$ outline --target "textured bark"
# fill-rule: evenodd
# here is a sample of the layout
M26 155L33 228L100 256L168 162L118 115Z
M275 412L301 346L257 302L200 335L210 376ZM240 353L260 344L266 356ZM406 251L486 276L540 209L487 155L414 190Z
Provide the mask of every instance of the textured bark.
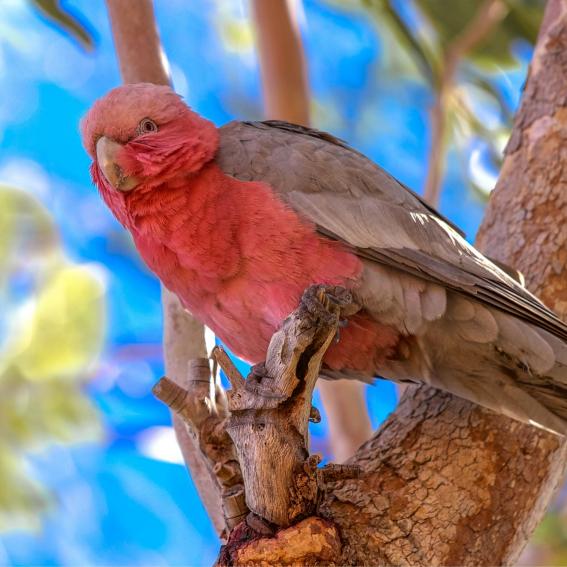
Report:
M215 357L230 379L232 388L228 392L228 407L230 414L226 427L234 443L242 469L248 507L255 515L271 524L285 527L316 510L318 489L317 468L320 457L308 457L308 423L313 413L311 403L312 393L320 370L322 358L337 333L340 315L347 312L352 303L351 295L343 289L314 286L305 292L300 305L286 320L270 341L265 364L255 368L245 381L221 350Z
M226 545L221 550L217 565L322 565L333 561L341 555L342 545L336 524L309 515L316 513L320 492L339 480L359 477L360 467L333 464L317 469L320 457L308 454L308 421L319 417L311 405L312 392L319 374L323 356L336 335L340 319L352 312L352 295L341 287L313 286L304 293L300 305L285 321L271 339L265 364L256 366L245 381L222 349L215 349L214 356L229 378L232 388L228 393L228 406L230 413L226 427L233 441L242 468L247 503L251 511L246 520L233 530Z
M267 525L242 523L234 530L230 561L251 564L289 563L363 565L490 565L513 563L542 515L564 472L567 450L564 440L502 417L444 393L424 387L408 389L398 409L376 435L361 448L351 461L362 469L358 478L348 479L341 475L327 475L319 485L318 514L327 521L307 519L270 538L258 536ZM567 121L567 6L563 0L551 0L498 186L495 190L478 241L483 251L525 272L529 286L563 316L567 315L566 243L567 199L566 155ZM181 341L187 327L179 319L187 316L174 306L169 337L181 350L166 348L172 355L169 372L182 381L186 376L183 349L203 346ZM152 6L146 0L106 0L128 23L128 9ZM329 544L320 548L331 555L313 557L313 548L321 543L316 531L321 530ZM213 518L220 513L218 491L216 504L203 492ZM139 50L124 49L124 57L143 56L144 45ZM195 480L206 485L211 479L204 473ZM122 34L125 27L113 24L113 32ZM127 75L128 80L146 80L144 76ZM270 482L253 490L270 491Z
M320 514L338 523L345 545L339 563L383 565L396 564L477 565L514 563L563 478L567 453L565 440L494 414L446 394L422 387L409 389L399 407L376 436L363 447L352 460L364 469L359 481L344 481L323 499ZM524 272L528 286L565 319L567 315L567 71L567 2L551 0L536 50L500 178L489 205L477 242L482 251Z
M170 84L154 15L152 0L106 0L118 60L124 83L151 82L158 84ZM163 288L162 297L164 320L164 357L166 373L181 387L187 384L187 364L190 359L206 356L203 326L184 310L174 295ZM173 424L184 459L205 506L219 535L224 530L225 524L221 506L220 491L193 436L189 435L185 423L181 419L173 414Z
M225 546L216 567L222 567L230 565L239 565L268 567L277 566L296 566L333 565L335 559L340 556L342 547L340 536L336 526L322 519L310 517L300 522L291 528L282 530L273 538L259 538L244 525L233 532L235 543L230 542Z
M232 529L249 514L245 503L242 473L233 443L226 430L228 414L227 402L224 390L216 385L211 372L209 358L194 358L189 361L186 386L182 387L165 376L153 387L153 394L163 402L184 421L188 433L206 464L211 477L220 491L225 523L228 530Z
M207 356L205 343L203 326L186 311L182 307L177 297L162 287L162 298L164 325L164 333L163 337L165 372L173 380L182 387L186 387L188 379L187 366L189 360ZM200 451L195 437L187 433L186 423L173 412L172 417L175 434L185 462L205 507L218 534L224 531L225 525L222 508L220 491L203 456Z

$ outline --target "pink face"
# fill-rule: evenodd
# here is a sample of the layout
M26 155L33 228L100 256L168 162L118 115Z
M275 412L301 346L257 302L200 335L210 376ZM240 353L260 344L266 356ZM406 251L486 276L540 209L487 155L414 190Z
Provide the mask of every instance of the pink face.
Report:
M169 87L142 83L115 88L95 103L83 120L81 126L83 145L93 160L93 178L101 190L116 191L126 193L142 187L149 188L154 187L183 172L194 172L212 158L218 145L218 136L214 125L193 112Z

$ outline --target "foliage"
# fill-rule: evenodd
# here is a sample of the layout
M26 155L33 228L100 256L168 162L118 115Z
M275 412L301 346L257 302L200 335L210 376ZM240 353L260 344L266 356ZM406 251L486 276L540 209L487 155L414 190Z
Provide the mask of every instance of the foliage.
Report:
M80 44L86 51L92 51L95 45L93 32L80 16L76 14L67 8L62 8L60 0L28 0L43 16L52 21L66 32Z
M471 141L475 140L481 144L485 167L496 171L501 163L503 140L509 137L512 115L510 103L503 94L499 81L502 71L518 65L517 50L521 44L534 45L543 13L544 2L540 0L501 0L503 18L466 51L459 54L458 76L451 79L450 96L443 96L441 103L449 128L445 138L446 143L454 142L469 154L467 162L473 158ZM391 0L357 0L357 4L363 5L375 19L381 29L388 28L387 33L395 35L396 45L414 62L414 69L429 86L436 98L440 100L442 89L450 86L444 83L447 59L456 43L468 30L483 2L479 0L460 0L449 8L445 0L413 0L406 2ZM491 188L481 185L473 175L470 179L472 187L486 195Z
M539 559L538 563L550 565L567 565L567 510L549 511L534 533L533 539L530 545L532 554Z
M65 258L53 224L46 210L28 193L8 187L0 187L0 303L3 313L0 371L0 520L0 529L37 524L37 511L48 503L46 491L27 474L27 461L30 451L37 451L53 440L68 441L93 438L99 431L94 409L81 389L101 349L104 329L104 288L99 276L88 266L74 264Z

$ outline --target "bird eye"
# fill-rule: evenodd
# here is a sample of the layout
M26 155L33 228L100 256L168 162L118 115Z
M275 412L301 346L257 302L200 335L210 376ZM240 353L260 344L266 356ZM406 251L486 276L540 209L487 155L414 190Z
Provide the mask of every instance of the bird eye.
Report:
M140 135L156 132L158 128L157 124L149 118L143 118L140 122L137 128L137 134Z

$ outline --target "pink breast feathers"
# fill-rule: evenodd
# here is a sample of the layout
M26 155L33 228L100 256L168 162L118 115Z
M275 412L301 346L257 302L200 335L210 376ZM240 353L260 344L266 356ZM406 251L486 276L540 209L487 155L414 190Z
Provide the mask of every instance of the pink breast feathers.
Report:
M208 326L239 356L252 363L264 360L269 340L286 316L297 307L303 291L312 284L341 285L351 289L356 287L362 268L361 260L338 243L320 237L312 224L303 220L280 200L267 184L239 181L224 175L213 162L197 175L171 186L155 189L163 192L163 203L175 203L175 222L166 222L171 216L171 211L152 212L152 217L138 215L133 232L136 243L145 260L166 286L178 295L185 306ZM390 355L398 342L398 332L382 325L360 312L341 331L340 341L329 349L325 360L332 369L346 368L373 373L382 359ZM134 205L133 210L147 210Z

